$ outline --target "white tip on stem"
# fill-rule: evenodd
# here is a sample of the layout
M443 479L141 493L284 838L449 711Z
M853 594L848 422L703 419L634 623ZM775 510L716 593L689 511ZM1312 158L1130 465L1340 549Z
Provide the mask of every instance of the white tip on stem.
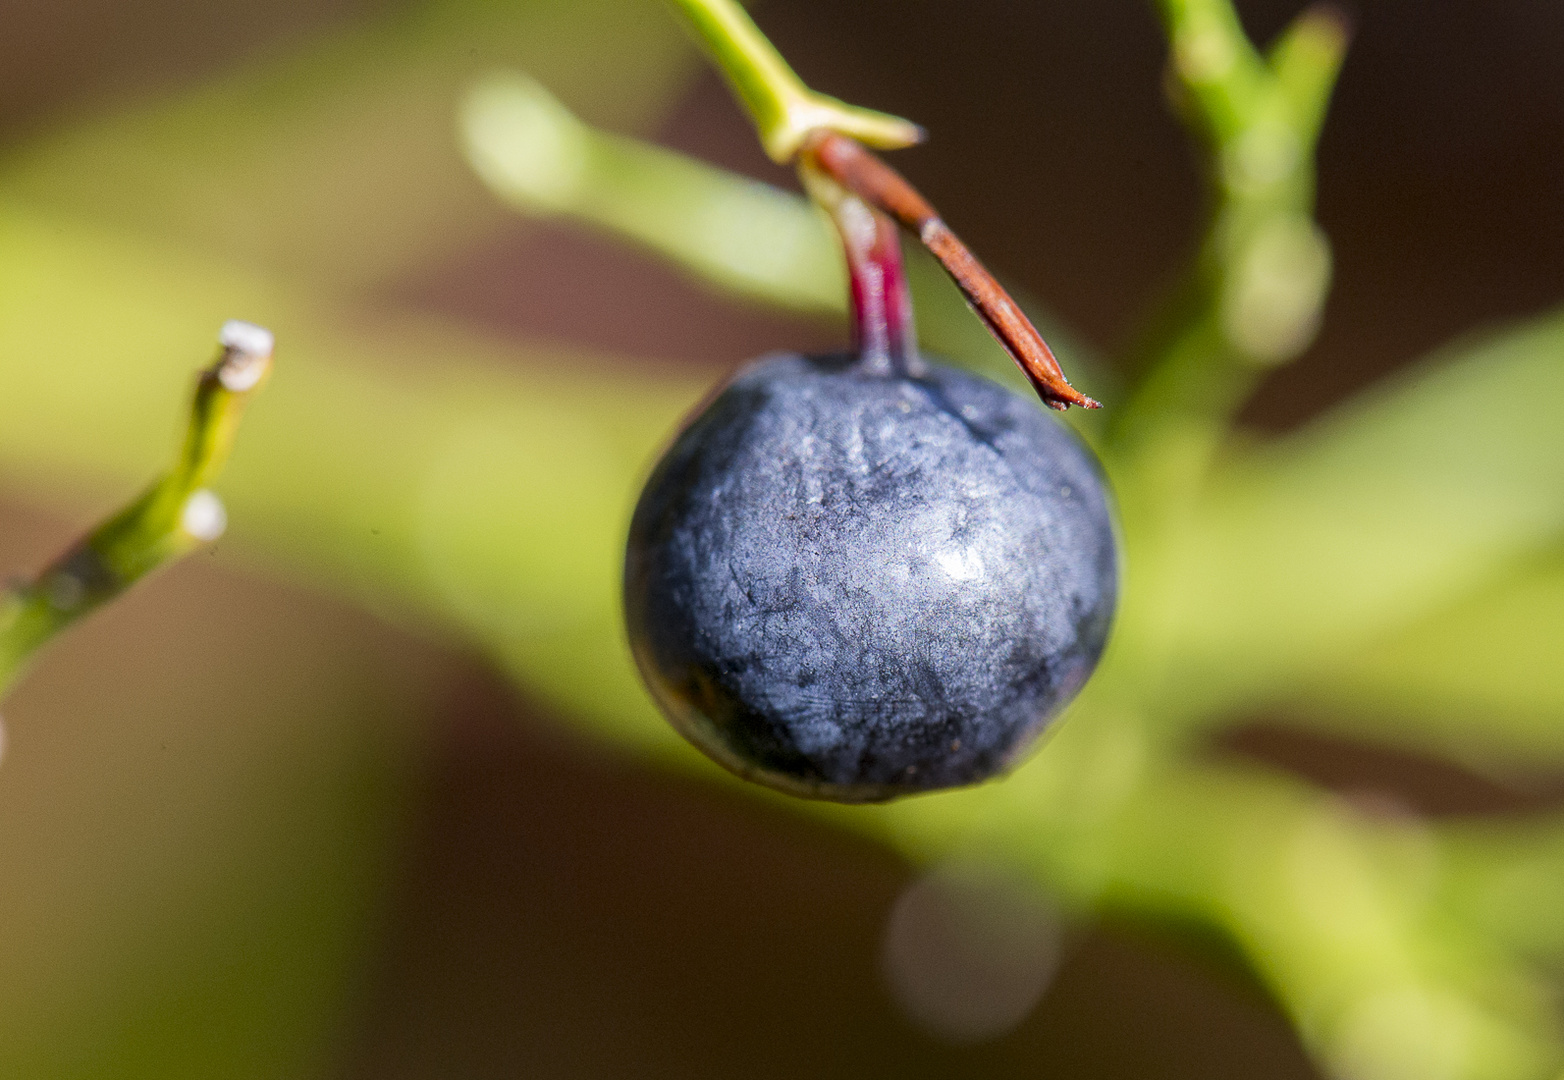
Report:
M227 513L220 499L209 490L203 489L195 492L188 499L181 514L181 525L185 532L199 541L212 542L222 536L227 526Z
M238 320L229 320L223 326L219 335L219 342L223 347L255 355L270 356L274 349L274 336L269 330L251 323Z
M274 348L274 338L271 332L257 325L237 320L230 320L224 324L219 335L219 342L228 353L217 375L225 389L235 393L240 393L253 389L260 381L268 369Z

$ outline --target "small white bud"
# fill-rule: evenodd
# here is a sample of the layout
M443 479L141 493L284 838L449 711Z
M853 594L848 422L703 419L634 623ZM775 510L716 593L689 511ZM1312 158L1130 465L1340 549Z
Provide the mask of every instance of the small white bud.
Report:
M255 355L270 356L274 350L274 336L268 329L240 320L229 320L222 327L219 336L219 343L227 348Z
M240 393L253 389L267 372L274 349L274 338L271 332L257 325L237 320L230 320L224 324L219 335L219 342L228 353L218 371L218 377L225 389L235 393Z
M222 536L227 526L227 516L225 508L219 498L209 490L201 489L192 494L187 501L181 515L181 526L186 533L202 542L212 542Z

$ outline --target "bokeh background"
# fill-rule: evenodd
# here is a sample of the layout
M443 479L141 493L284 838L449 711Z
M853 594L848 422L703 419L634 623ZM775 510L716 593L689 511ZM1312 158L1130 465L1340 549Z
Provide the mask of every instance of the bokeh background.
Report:
M668 773L583 739L438 629L264 572L228 542L154 580L56 646L6 707L6 758L0 772L0 1073L21 1076L463 1077L790 1076L1310 1077L1314 1071L1264 992L1222 945L1178 927L1119 921L1067 929L1060 966L1040 1005L1009 1034L969 1047L938 1039L899 1010L879 972L886 918L915 875L887 851L748 798L721 779ZM857 0L774 0L756 9L762 26L813 87L920 120L933 138L896 159L983 257L1105 352L1122 345L1198 238L1202 197L1194 157L1163 101L1164 42L1148 5ZM1304 358L1270 377L1244 416L1258 430L1285 431L1452 337L1550 307L1564 295L1564 9L1541 0L1379 1L1352 11L1358 30L1320 150L1319 219L1335 244L1336 276L1323 334ZM842 327L756 309L710 294L651 257L567 224L525 222L498 209L462 166L452 124L433 175L464 210L463 228L427 257L357 276L356 319L432 318L489 337L557 347L608 385L624 362L700 382L765 349L831 344ZM22 161L38 145L257 65L276 64L399 9L375 2L0 0L0 153ZM531 48L568 69L573 33L645 38L660 56L659 92L630 101L571 100L590 118L779 184L791 181L760 155L746 121L650 0L641 24L593 19L591 3L563 4ZM1348 794L1429 814L1519 814L1564 802L1547 782L1519 791L1445 763L1292 731L1258 715L1211 753L1251 755ZM0 567L33 567L117 498L7 465L0 477ZM314 256L296 237L268 237L240 198L184 192L177 202L103 211L181 243L196 229L282 273ZM1238 5L1251 31L1264 41L1298 10L1270 0ZM331 240L371 263L382 241L348 230ZM120 181L111 158L80 187L110 193ZM498 45L469 59L475 75L511 55Z

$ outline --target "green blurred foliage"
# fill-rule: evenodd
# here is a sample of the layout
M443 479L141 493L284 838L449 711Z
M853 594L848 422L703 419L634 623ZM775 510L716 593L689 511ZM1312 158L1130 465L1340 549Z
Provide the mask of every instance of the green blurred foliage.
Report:
M1334 20L1306 15L1268 56L1256 51L1220 0L1163 2L1184 109L1206 146L1214 214L1189 281L1133 356L1110 429L1089 428L1122 500L1128 566L1125 606L1105 665L1046 747L1006 782L874 808L794 807L925 862L971 852L1002 860L1075 909L1194 920L1226 936L1254 966L1324 1067L1361 1080L1527 1080L1556 1074L1564 1061L1553 1004L1564 871L1564 821L1427 823L1374 817L1302 782L1205 755L1205 739L1248 708L1295 707L1300 721L1448 756L1506 776L1556 769L1561 762L1564 496L1564 324L1556 314L1449 350L1289 436L1263 441L1233 432L1231 415L1262 372L1306 346L1329 278L1329 249L1312 220L1312 150L1343 43ZM456 251L505 219L462 160L525 212L573 218L656 251L719 288L792 309L839 310L830 235L796 198L601 130L643 127L666 106L695 63L664 10L638 0L445 1L346 27L189 94L74 125L12 150L0 173L0 481L59 510L117 497L161 462L190 363L225 317L269 324L281 341L278 376L251 415L223 487L241 556L254 568L328 588L396 621L474 643L572 723L663 765L733 784L671 734L640 689L621 636L617 590L621 539L640 478L660 443L706 389L690 377L620 365L608 381L590 356L495 342L462 327L375 310L367 297L406 267ZM246 772L250 821L203 821L222 845L177 847L157 818L123 844L139 875L104 866L115 900L94 880L17 887L0 922L37 928L6 968L11 1033L0 1042L0 1073L33 1076L299 1075L322 1053L372 909L385 772L355 773L366 685L386 677L382 663L332 654L327 628L290 628L245 672L198 678L180 656L169 661L168 682L257 712L222 754L268 756L306 727L322 744L313 779ZM929 263L913 262L924 339L959 362L1000 373L1005 361ZM105 659L75 642L12 702L12 718L67 712L64 665L101 666ZM301 851L280 840L301 813L334 823L342 849ZM1099 398L1111 377L1041 318L1072 376Z

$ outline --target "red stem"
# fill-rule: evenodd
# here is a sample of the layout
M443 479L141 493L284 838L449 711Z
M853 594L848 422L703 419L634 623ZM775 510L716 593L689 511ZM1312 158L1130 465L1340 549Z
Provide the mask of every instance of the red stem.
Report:
M980 317L1021 368L1045 404L1058 410L1074 405L1099 409L1101 404L1071 388L1049 346L1004 289L945 224L929 202L898 173L851 138L820 129L809 138L802 151L808 163L874 208L914 232L943 265Z
M915 372L921 368L916 342L913 313L896 224L886 216L869 208L858 198L846 193L830 209L843 245L848 270L853 347L863 363L874 370L885 372Z

